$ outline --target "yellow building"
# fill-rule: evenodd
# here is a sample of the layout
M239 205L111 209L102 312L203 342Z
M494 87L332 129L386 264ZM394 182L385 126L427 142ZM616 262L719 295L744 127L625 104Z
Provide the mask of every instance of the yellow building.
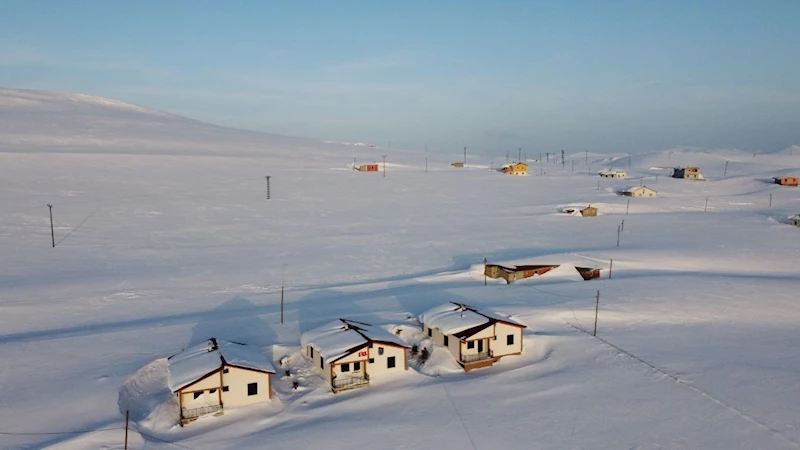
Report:
M528 164L521 162L516 162L518 163L509 164L502 166L501 171L504 173L515 175L527 175L528 169Z

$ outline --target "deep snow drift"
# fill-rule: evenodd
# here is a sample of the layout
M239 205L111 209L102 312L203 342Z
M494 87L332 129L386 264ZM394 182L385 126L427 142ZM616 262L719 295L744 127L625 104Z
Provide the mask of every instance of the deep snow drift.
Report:
M344 146L231 130L115 102L64 94L2 90L0 94L0 199L0 357L8 363L0 373L0 433L75 433L0 435L1 448L122 448L124 410L132 412L131 448L173 448L158 439L195 449L240 448L434 448L438 449L623 448L797 448L800 438L797 394L800 390L796 294L800 281L796 266L800 229L788 224L788 217L800 213L800 190L771 184L771 176L800 173L800 154L680 149L631 155L570 155L566 164L531 164L529 176L507 176L491 170L506 159L471 155L468 168L451 168L452 155L426 155L391 151L385 174L348 171L354 156L361 162L379 160L386 150ZM176 406L167 386L165 358L212 337L258 346L276 367L274 401L201 419L183 428L176 426ZM413 357L405 374L374 380L369 387L333 395L299 353L301 334L342 317L371 323L432 352L425 364ZM466 374L419 332L418 314L450 301L494 309L526 323L523 354ZM611 279L584 281L557 272L510 285L484 281L481 270L484 258L494 263L525 264L558 263L613 268ZM632 183L656 188L659 197L626 200L613 192ZM669 168L698 165L708 181L694 182L668 178ZM598 207L598 217L577 217L557 212L565 205L590 205ZM599 180L598 169L626 168L628 180ZM51 248L48 203L53 205L56 248ZM280 323L280 285L286 286L285 321ZM598 338L590 337L599 290ZM265 200L265 175L271 175L271 200ZM625 221L618 248L616 230Z

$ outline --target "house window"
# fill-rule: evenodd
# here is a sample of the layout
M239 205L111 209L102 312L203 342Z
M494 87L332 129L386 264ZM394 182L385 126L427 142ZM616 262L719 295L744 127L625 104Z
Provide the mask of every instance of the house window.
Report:
M225 374L229 373L229 369L228 368L224 368L223 370L223 374Z
M210 391L209 389L209 394L213 394L216 393L217 389L211 389Z
M198 392L194 392L193 398L196 399L200 397L203 393L202 391Z
M360 363L361 362L354 362L353 365L353 370L356 371L360 371L361 368Z
M312 359L313 359L314 355L314 349L311 347L309 347L309 354Z
M348 372L350 371L350 367L349 363L345 364L342 364L341 367L341 372Z
M509 334L508 336L507 334L507 345L514 345L514 336L513 334Z
M248 396L253 396L258 394L258 384L256 383L249 383L248 386Z
M320 355L320 368L323 369L324 369L324 361L322 357Z
M389 368L390 369L395 367L396 365L394 356L387 358L387 368Z
M449 346L449 340L448 336L444 336L444 341L443 345L446 347Z
M470 349L474 349L475 344L474 341L470 341L468 342L467 343L467 348Z
M432 329L430 328L428 328L428 336L431 337L432 337Z
M222 391L225 392L229 392L229 386L223 386Z
M374 362L374 358L369 358L369 362L370 364L374 364L375 360Z

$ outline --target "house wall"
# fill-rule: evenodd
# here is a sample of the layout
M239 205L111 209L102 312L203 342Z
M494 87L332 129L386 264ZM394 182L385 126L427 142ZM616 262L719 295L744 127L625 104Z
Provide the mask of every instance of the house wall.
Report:
M367 372L371 378L375 376L379 376L391 373L396 373L407 370L406 349L401 347L381 345L376 343L369 351L369 356L374 362L368 363ZM387 368L388 357L395 357L395 367L391 369ZM379 348L383 348L383 355L380 355Z
M217 388L220 386L219 369L209 376L198 382L194 384L184 387L181 391L189 392L205 390Z
M637 197L655 197L656 195L656 191L654 191L648 188L643 188L645 189L640 189L632 192L631 191L630 196Z
M469 355L478 354L478 344L477 342L482 340L484 342L484 346L483 351L486 352L492 347L490 347L493 335L491 331L492 327L489 327L491 337L484 337L480 339L470 337L469 339L460 342L460 349L461 355ZM472 349L468 348L468 342L474 342L475 344ZM456 357L457 361L459 359L457 355Z
M790 219L790 223L795 226L800 226L800 219Z
M229 372L222 375L223 386L228 386L228 392L222 392L223 405L226 407L233 406L239 406L262 402L269 401L271 397L271 384L270 375L266 373L249 370L233 367L226 367ZM248 395L248 384L257 382L257 394L252 396Z
M339 377L358 376L362 376L366 373L368 361L366 357L362 359L360 359L345 361L337 361L332 367L333 372L334 376ZM342 371L342 366L347 364L350 370L347 372ZM354 365L355 362L359 362L360 366L358 370L355 370Z
M490 342L491 348L493 351L493 356L498 357L513 354L521 353L522 349L522 328L513 326L500 322L495 324L494 331L496 338ZM507 345L507 335L514 335L514 343L511 345Z
M315 368L321 371L324 379L330 381L330 364L324 362L323 356L315 349L313 349L313 358L312 355L312 347L309 345L307 345L303 354L312 361Z

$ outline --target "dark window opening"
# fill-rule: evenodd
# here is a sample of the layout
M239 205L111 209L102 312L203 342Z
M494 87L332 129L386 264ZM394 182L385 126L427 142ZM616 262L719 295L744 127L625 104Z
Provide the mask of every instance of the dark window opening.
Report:
M202 391L200 392L194 392L194 396L193 394L194 399L196 399L200 397L203 393Z
M449 338L448 336L444 336L444 345L445 347L449 346Z
M360 371L361 369L361 363L359 362L354 362L353 365L353 370L356 371Z
M224 375L225 374L229 373L229 369L228 368L224 368L223 371Z
M217 389L211 389L210 391L209 389L209 394L213 394L216 393Z
M224 392L228 392L229 390L229 386L223 386L222 391Z
M514 336L513 334L509 334L508 336L507 334L507 345L513 345L514 343Z
M256 383L249 383L248 386L248 396L258 395L258 384Z
M369 361L370 364L373 364L375 362L374 359L375 358L370 358Z
M395 359L397 357L392 356L387 358L387 368L393 368L396 366Z
M432 337L432 329L430 328L428 328L428 336L431 337Z
M473 349L475 345L475 343L474 341L471 341L467 342L467 348L469 349Z
M341 367L341 372L348 372L350 371L350 367L349 363L347 364L342 364Z

